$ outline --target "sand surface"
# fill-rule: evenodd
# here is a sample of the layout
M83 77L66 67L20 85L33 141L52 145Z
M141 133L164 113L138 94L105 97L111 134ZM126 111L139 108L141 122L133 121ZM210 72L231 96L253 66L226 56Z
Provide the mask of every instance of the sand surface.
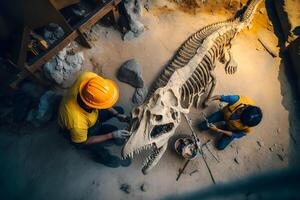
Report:
M183 166L184 161L177 157L172 147L173 138L170 142L168 149L157 166L145 177L141 172L142 156L137 157L129 168L111 169L95 162L84 152L78 151L62 138L58 131L57 123L53 122L42 128L29 127L16 130L1 127L0 142L0 157L1 161L0 180L5 182L1 184L0 193L9 199L80 199L160 199L170 195L174 195L197 190L211 185L212 181L205 166L203 161L199 158L191 162L179 182L175 181L179 168ZM217 183L228 182L251 175L299 164L299 147L295 142L299 141L299 126L296 113L299 102L295 100L288 79L284 71L285 66L279 57L274 58L259 44L257 32L262 29L273 29L268 22L266 12L257 12L253 25L253 29L242 31L232 43L233 56L238 64L238 72L233 75L227 75L224 70L224 66L218 63L216 68L217 84L214 94L238 94L250 96L262 109L264 114L263 122L248 136L235 141L225 151L217 151L212 143L210 147L213 153L219 157L220 163L216 162L211 155L207 152L207 160ZM120 33L112 28L98 26L94 28L98 38L91 50L84 50L86 61L84 70L92 70L117 81L121 91L119 104L123 105L128 114L132 107L131 99L134 89L130 86L116 80L116 72L120 65L128 59L134 58L141 64L146 86L149 86L184 40L190 35L202 27L211 23L226 19L234 15L234 11L220 12L203 11L195 14L179 9L174 3L160 1L155 3L151 11L143 13L142 20L146 27L145 33L138 38L131 41L122 41ZM208 115L219 108L219 104L215 103L203 110L192 109L190 115L195 125L201 119L200 112L204 112ZM211 140L215 142L219 135L206 131L197 134L202 141ZM184 119L176 132L176 136L190 134ZM118 188L124 183L132 185L132 193L126 194ZM146 182L149 186L148 191L142 192L139 187ZM114 147L112 151L119 153L121 147ZM191 176L188 174L194 170L198 171ZM234 159L238 160L237 164Z

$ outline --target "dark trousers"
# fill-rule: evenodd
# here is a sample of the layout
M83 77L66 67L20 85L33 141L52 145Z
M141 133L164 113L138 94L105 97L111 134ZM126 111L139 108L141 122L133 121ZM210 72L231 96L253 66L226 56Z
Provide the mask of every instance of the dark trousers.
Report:
M226 148L234 139L234 137L225 135L223 134L221 138L217 143L216 147L218 148L216 149L222 150ZM224 115L222 111L218 111L212 114L207 118L209 123L225 122ZM208 129L206 121L204 121L199 124L200 131L201 130L206 130ZM223 128L226 130L228 130L226 126Z
M124 143L124 141L119 139L120 140L113 139L111 140L105 141L101 143L88 145L76 145L76 148L83 150L88 150L91 154L96 162L98 162L106 166L114 168L121 166L119 165L125 166L129 166L130 162L125 160L125 161L116 156L111 154L109 150L105 147L110 146L113 144L120 145ZM109 111L104 109L105 110L100 110L99 116L94 126L89 128L88 131L88 136L90 136L103 135L114 131L119 129L115 126L110 124L106 124L107 121L114 117L114 115L110 112ZM121 106L117 106L113 108L119 112L119 113L124 114L124 110ZM62 130L64 136L70 141L70 135L64 130Z

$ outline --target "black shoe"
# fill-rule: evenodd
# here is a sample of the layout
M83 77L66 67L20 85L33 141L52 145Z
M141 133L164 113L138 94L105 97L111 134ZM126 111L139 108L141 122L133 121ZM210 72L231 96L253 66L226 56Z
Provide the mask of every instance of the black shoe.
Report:
M120 161L120 165L124 167L129 167L127 166L131 165L132 161L130 158L125 159Z
M98 159L96 157L96 161L108 167L112 168L116 168L120 167L121 163L121 159L116 156L112 156L112 155L110 156L105 159L102 158Z

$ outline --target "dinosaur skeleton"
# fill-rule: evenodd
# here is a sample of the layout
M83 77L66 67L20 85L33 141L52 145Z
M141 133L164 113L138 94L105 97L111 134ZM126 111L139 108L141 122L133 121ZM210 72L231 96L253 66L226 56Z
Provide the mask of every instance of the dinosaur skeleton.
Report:
M249 25L253 18L258 5L263 0L251 0L242 16L237 18L209 25L194 33L181 47L155 83L153 89L149 94L147 99L142 105L135 108L131 111L132 122L129 129L131 135L124 147L122 151L123 158L131 157L143 150L150 149L150 155L145 161L142 170L144 174L148 173L159 161L167 148L169 138L174 135L176 129L181 121L181 113L185 114L188 113L192 105L199 108L201 95L209 89L207 98L204 104L207 105L207 100L211 95L216 84L216 80L214 72L215 64L217 60L225 64L225 71L230 74L235 73L237 68L236 64L232 58L230 51L230 43L237 33L243 28Z

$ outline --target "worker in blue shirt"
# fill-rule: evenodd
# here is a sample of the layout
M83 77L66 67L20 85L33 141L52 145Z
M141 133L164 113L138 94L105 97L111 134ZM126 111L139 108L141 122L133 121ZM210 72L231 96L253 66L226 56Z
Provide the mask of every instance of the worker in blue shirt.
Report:
M251 131L251 127L258 125L261 121L262 117L262 112L260 108L256 106L254 102L249 98L245 96L233 95L217 95L210 98L209 102L217 100L228 103L223 109L214 113L208 117L206 121L201 122L199 125L200 130L205 130L209 129L216 132L223 134L223 135L217 144L217 148L222 151L232 141L236 138L240 138L246 135ZM218 122L225 122L225 128L223 129L219 128L213 124Z

